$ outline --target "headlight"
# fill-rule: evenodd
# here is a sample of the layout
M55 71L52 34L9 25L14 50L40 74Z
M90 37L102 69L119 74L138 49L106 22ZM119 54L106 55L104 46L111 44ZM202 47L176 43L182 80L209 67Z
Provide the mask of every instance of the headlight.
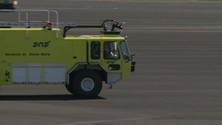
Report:
M14 1L13 4L16 5L18 4L18 1Z

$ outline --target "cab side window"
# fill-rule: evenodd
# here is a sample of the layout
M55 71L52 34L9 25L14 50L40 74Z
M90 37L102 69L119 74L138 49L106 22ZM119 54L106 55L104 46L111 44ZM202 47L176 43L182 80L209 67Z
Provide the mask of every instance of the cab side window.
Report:
M120 58L119 53L117 46L117 42L105 42L104 45L104 59L119 59Z
M98 41L95 41L91 42L91 59L100 59L100 42Z

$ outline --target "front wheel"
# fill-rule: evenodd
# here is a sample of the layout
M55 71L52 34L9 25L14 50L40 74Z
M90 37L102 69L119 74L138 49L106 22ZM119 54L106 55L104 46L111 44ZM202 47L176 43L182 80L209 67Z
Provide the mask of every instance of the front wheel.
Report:
M80 97L83 98L94 98L101 92L102 86L102 81L100 77L96 72L89 70L85 70L83 71L82 71L77 74L76 75L73 79L71 83L70 88L69 88L73 94L75 94Z

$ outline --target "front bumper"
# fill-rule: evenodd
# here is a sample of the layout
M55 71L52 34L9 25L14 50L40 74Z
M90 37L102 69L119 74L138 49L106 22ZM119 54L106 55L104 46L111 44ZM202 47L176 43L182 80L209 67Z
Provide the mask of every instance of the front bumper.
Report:
M135 70L136 61L132 61L131 66L131 72L134 72Z

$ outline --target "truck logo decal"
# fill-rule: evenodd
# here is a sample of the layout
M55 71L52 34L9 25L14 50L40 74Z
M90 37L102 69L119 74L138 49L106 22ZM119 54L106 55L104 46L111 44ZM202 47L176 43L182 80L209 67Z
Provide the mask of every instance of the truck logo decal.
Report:
M46 42L35 42L33 43L33 47L48 47L49 45L49 43L50 41Z
M114 64L116 62L114 61L107 61L107 64Z

